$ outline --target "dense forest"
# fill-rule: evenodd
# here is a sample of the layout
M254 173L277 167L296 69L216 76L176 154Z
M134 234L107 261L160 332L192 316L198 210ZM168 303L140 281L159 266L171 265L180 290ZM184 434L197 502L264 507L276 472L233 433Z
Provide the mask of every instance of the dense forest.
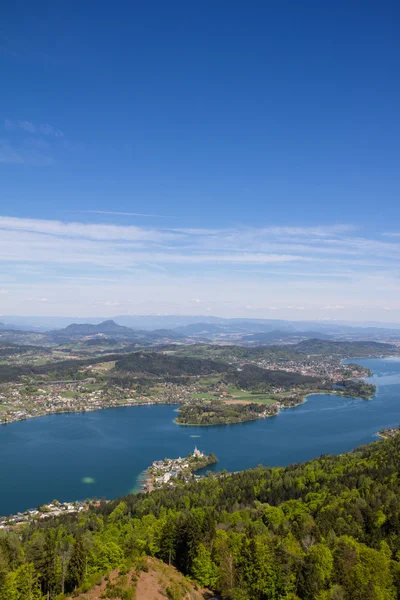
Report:
M239 369L230 369L225 377L226 381L233 384L238 387L243 389L255 391L268 391L271 386L281 386L284 388L289 388L292 386L304 386L308 389L317 388L322 386L323 382L321 378L306 376L299 373L278 370L264 369L256 365L246 364Z
M163 350L173 350L185 355L218 359L228 359L232 357L250 360L264 358L282 362L303 360L305 355L325 357L332 356L338 359L343 358L377 357L381 356L398 355L398 348L393 344L370 341L335 341L319 339L309 339L295 344L260 346L254 346L197 344L189 346L182 346L178 349L174 346L163 346Z
M392 600L400 597L400 435L392 439L380 441L341 456L323 456L307 463L281 468L259 468L230 475L210 476L201 482L145 494L130 495L118 501L103 503L87 512L35 523L20 532L2 532L0 539L0 600L18 600L61 599L76 589L88 589L102 575L118 568L123 573L147 554L174 565L182 572L227 599L242 600ZM123 598L134 599L133 591L125 591Z
M19 366L4 364L0 364L0 383L8 382L18 380L25 376L36 376L51 379L75 379L86 376L81 373L81 368L103 362L106 360L112 361L120 358L121 354L103 356L86 359L67 359L62 361L50 362L40 365L23 364Z
M331 388L335 390L335 393L339 393L346 396L357 398L367 399L371 398L375 395L376 391L376 386L372 384L367 383L363 381L355 380L344 380Z
M35 353L35 352L43 354L50 353L48 349L37 346L29 345L20 345L8 342L0 341L0 358L4 358L9 356L26 354L27 353Z
M219 373L226 370L228 365L220 361L215 361L207 359L203 359L193 358L189 356L178 356L152 352L136 352L124 356L117 361L115 368L116 371L125 371L139 373L144 373L157 376L183 376L187 375L191 376L204 375L215 373Z

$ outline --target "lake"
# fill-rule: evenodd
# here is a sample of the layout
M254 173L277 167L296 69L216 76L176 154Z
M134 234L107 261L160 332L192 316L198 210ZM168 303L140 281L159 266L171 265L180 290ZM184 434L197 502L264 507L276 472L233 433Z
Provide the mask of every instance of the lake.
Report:
M236 425L201 427L181 427L174 423L177 407L162 405L117 408L87 413L53 415L0 426L0 515L6 515L58 499L62 501L104 496L109 499L138 490L138 477L154 460L188 455L196 445L205 453L214 452L219 461L215 468L236 471L263 464L270 466L285 465L310 459L326 453L341 453L374 440L377 430L400 424L400 358L352 360L371 369L375 375L368 380L377 386L377 395L369 401L330 395L312 395L301 406L283 411L276 417Z

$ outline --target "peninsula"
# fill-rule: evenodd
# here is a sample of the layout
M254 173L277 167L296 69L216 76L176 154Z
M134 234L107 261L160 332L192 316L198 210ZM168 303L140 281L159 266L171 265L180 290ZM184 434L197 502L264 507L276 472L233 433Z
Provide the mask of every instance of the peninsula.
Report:
M397 436L400 432L400 425L396 426L398 427L390 428L385 428L380 430L377 434L377 436L383 439L393 438L393 437Z
M186 483L194 479L200 480L201 476L194 475L195 472L209 466L217 463L217 457L212 453L208 455L203 453L195 447L193 453L183 458L180 457L173 459L166 458L163 460L154 461L145 473L146 477L145 482L141 487L148 492L164 487L173 487L180 484Z
M278 404L274 403L272 404L250 403L245 402L236 404L215 400L217 401L207 401L185 404L180 407L178 416L175 421L178 425L197 426L204 426L226 424L233 424L274 416L278 414Z

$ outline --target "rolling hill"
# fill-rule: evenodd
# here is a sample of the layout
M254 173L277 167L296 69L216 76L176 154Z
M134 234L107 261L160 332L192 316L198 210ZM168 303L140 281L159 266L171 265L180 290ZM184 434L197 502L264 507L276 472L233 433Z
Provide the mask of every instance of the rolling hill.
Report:
M368 357L396 354L399 353L395 345L371 341L356 341L350 342L332 341L317 339L311 339L300 342L293 348L300 353L311 355L324 355L337 356L345 358Z

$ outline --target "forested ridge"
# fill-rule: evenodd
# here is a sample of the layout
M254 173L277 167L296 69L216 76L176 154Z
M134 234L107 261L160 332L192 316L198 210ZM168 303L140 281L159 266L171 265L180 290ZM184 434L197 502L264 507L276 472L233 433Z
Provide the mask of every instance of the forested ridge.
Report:
M199 483L145 494L132 495L79 514L32 524L21 532L2 533L0 539L0 600L37 600L42 597L54 599L80 588L87 589L99 575L116 568L124 571L148 554L173 564L182 572L225 598L272 600L392 600L400 597L400 435L392 439L377 442L341 456L323 456L307 463L281 468L259 468L216 478L210 477Z
M159 376L168 375L172 376L191 375L205 375L224 371L229 367L225 362L206 359L202 359L185 356L176 356L153 352L136 352L124 356L117 361L115 368L116 371L143 373Z
M383 355L397 354L397 350L396 346L392 344L372 341L353 341L349 342L343 341L335 341L319 339L307 339L292 347L298 352L311 355L335 355L343 358L358 357L367 357Z
M256 365L250 364L245 364L240 369L230 368L225 377L227 381L243 389L258 390L268 389L271 385L286 387L303 385L309 389L322 385L322 378L313 377L294 372L288 372L281 370L264 369Z

